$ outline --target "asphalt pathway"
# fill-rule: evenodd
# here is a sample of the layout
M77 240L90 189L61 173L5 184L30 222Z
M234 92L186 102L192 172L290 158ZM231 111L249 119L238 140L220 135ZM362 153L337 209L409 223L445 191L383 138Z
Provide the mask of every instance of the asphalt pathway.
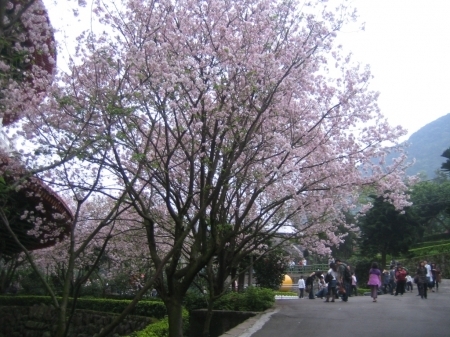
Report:
M278 299L274 308L250 319L221 336L222 337L292 337L305 336L366 337L392 336L401 337L450 337L450 280L443 280L438 292L428 292L428 299L421 299L417 294L417 288L411 293L406 293L402 296L380 295L377 302L372 302L371 296L363 296L351 297L348 302L325 303L320 299L311 300L307 299Z

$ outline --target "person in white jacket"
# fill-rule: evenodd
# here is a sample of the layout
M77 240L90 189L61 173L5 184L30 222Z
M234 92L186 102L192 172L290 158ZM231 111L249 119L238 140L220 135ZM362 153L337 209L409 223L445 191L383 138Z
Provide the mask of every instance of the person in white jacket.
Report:
M411 276L410 274L409 276L409 272L406 277L406 291L408 291L412 292L413 290L413 280Z
M298 282L299 294L299 298L303 298L304 296L305 282L302 275L301 275L299 280Z

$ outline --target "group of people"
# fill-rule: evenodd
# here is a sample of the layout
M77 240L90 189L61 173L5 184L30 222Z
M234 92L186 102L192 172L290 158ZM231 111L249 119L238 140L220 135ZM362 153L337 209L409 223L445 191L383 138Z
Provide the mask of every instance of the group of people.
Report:
M298 265L299 269L301 269L306 266L307 266L307 260L304 258L303 258L298 261ZM292 259L289 263L289 268L292 272L295 269L296 265L296 264Z
M413 284L417 284L418 294L423 299L427 299L427 289L433 292L438 290L441 278L441 274L435 263L428 264L426 260L419 263L414 278L401 264L391 265L390 269L381 271L375 261L369 271L369 276L368 285L371 290L371 297L373 302L377 302L378 295L380 291L396 296L401 296L408 291L413 292ZM306 291L309 299L322 298L326 298L325 302L333 302L340 297L344 302L348 302L348 297L352 294L357 295L357 280L355 274L351 272L350 267L341 261L337 260L330 263L330 268L326 273L318 272L313 272L305 280L302 275L298 282L299 294L299 298L304 298ZM316 278L318 281L318 291L314 294L313 287Z
M304 292L308 293L308 299L322 298L320 299L326 298L325 302L335 302L335 299L341 297L342 301L347 302L348 298L352 294L357 295L357 280L355 274L350 272L350 267L341 261L337 260L330 263L330 268L326 273L318 272L313 272L305 279L301 276L298 283L299 293L299 298L304 298ZM317 278L318 282L318 289L317 293L314 293L313 288L314 282Z
M427 299L427 290L429 289L433 292L439 288L441 274L435 263L431 263L431 266L426 260L420 262L416 271L414 279L410 274L401 264L397 264L397 266L392 265L389 270L380 271L376 262L374 262L369 272L369 279L368 284L371 290L371 295L373 302L377 302L378 292L382 285L384 293L389 293L395 296L402 295L407 291L413 292L413 283L417 284L418 294L423 299Z

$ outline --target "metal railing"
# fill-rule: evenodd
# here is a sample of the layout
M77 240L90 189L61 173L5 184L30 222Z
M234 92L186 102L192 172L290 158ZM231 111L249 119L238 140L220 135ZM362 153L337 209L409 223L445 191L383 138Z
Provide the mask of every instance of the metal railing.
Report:
M304 274L311 273L314 271L321 271L325 272L329 270L329 265L325 264L310 264L312 265L300 266L296 265L291 267L288 266L285 271L286 271L286 274Z

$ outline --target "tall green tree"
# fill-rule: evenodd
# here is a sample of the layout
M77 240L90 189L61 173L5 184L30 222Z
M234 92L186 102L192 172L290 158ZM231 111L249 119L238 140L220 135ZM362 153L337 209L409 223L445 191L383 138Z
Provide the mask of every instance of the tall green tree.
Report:
M448 172L446 173L450 173L450 148L449 148L445 150L441 156L445 158L447 158L446 162L442 163L441 168L442 170Z
M256 261L253 266L255 272L255 276L257 280L257 284L262 287L273 289L278 289L282 283L284 278L286 267L286 262L283 253L282 249L279 248L269 252L270 253L265 254L263 258Z
M372 197L373 201L373 207L367 212L365 216L360 218L359 223L361 234L360 249L362 254L371 257L381 254L381 265L385 267L387 254L394 255L407 252L410 246L416 242L420 238L423 233L423 228L420 223L417 215L411 207L406 208L402 211L396 210L394 206L388 202L382 197Z
M419 218L421 223L424 227L426 235L438 234L450 229L450 220L449 215L450 205L450 180L441 178L430 181L423 181L416 184L411 188L411 201L414 203L412 207Z

